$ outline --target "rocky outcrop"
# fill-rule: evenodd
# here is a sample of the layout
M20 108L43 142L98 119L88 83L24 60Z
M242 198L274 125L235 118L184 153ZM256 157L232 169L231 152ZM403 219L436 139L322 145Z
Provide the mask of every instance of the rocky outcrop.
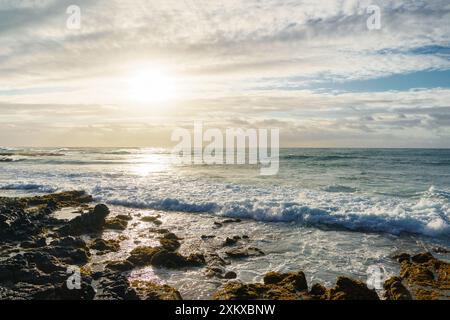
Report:
M269 272L264 278L264 283L244 284L237 281L228 282L214 294L213 298L217 300L298 300L309 299L307 292L307 283L304 273L300 271L296 273L281 273Z
M92 249L99 251L96 254L101 255L105 254L109 252L116 252L120 250L120 241L116 240L110 240L96 239L90 244L89 248Z
M380 300L375 290L368 288L366 284L360 281L356 280L346 277L338 277L335 287L328 290L326 292L320 299L327 300Z
M373 290L369 289L363 282L344 277L339 277L334 288L328 289L319 284L314 284L309 292L305 275L302 271L291 273L281 273L273 272L267 273L264 277L264 283L245 284L235 281L227 283L214 294L214 299L221 300L251 300L255 299L272 300L365 300L379 300L377 293Z
M409 300L414 299L421 300L450 299L450 263L435 258L430 252L411 255L404 253L393 257L400 263L400 276L391 278L385 282L384 287L386 291L385 294L386 299L393 300Z
M100 232L104 229L105 225L105 219L110 212L108 207L104 204L96 205L94 209L75 218L69 221L68 224L63 227L59 230L61 234L68 235L79 235L91 233L96 233Z
M138 295L141 300L182 300L181 294L175 289L167 285L159 285L152 282L146 281L133 281L131 284L136 291Z

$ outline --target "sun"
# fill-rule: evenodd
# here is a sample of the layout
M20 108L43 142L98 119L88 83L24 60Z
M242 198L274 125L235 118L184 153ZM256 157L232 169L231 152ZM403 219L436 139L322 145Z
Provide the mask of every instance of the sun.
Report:
M155 67L146 67L132 73L129 78L129 90L130 98L134 101L141 103L164 102L174 99L176 95L175 82L173 78L166 72L162 69Z

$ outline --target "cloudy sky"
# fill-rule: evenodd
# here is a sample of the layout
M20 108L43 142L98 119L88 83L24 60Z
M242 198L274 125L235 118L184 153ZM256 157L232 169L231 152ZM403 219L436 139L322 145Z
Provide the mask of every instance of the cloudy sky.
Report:
M171 132L176 126L191 127L194 120L203 120L206 127L281 128L281 146L342 147L450 147L450 2L446 0L421 1L293 0L69 0L0 0L0 146L169 146ZM366 20L372 15L366 11L371 4L381 8L381 30L369 30ZM76 12L67 10L73 4L81 9L80 28L76 28Z

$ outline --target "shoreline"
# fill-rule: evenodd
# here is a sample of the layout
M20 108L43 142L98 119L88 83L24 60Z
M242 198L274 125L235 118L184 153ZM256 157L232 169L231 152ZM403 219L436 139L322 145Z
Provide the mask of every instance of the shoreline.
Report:
M230 260L254 258L265 254L248 235L223 234L225 241L221 242L206 233L198 240L201 246L186 249L184 240L171 230L166 229L159 215L136 217L111 212L107 206L99 204L95 205L91 196L80 190L33 197L7 198L0 197L0 237L2 244L0 251L0 299L161 299L175 300L183 298L177 289L162 283L132 279L129 273L138 268L148 267L167 271L199 269L207 278L220 280L222 285L211 297L217 299L292 299L337 300L379 299L378 295L361 281L352 279L343 274L337 280L335 285L327 288L321 283L307 283L305 275L309 270L285 273L270 272L265 275L262 283L238 283L236 271L228 270ZM392 300L449 298L444 291L450 288L449 263L436 259L430 252L417 255L409 256L402 254L395 257L400 264L400 277L389 278L384 284L382 298ZM134 247L123 259L97 265L102 271L92 270L90 264L100 256L119 251L121 242L133 242ZM141 240L127 238L126 231L129 224L136 224L135 220L151 225L152 239L145 243L135 243ZM80 267L82 282L80 290L68 290L67 285L67 269L70 265ZM224 225L242 223L241 219L216 218L211 228L221 229ZM58 219L53 215L65 210L72 213L76 208L78 217L68 220ZM116 238L104 237L107 230L112 231Z

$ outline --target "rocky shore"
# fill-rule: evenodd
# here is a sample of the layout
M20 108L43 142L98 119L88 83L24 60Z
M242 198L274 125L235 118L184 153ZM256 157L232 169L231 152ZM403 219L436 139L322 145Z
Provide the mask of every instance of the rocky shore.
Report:
M224 239L218 239L213 235L204 234L198 240L202 244L187 251L180 249L184 240L163 226L159 216L132 217L128 215L115 214L104 204L93 204L93 198L81 190L40 196L17 198L0 198L0 299L60 299L107 300L111 299L152 300L178 300L183 298L178 290L165 284L129 279L129 271L149 266L158 269L178 270L201 269L206 278L219 279L224 283L211 298L223 300L242 299L325 300L361 300L450 299L450 264L436 258L430 253L411 255L405 253L392 257L400 263L400 274L387 280L384 284L384 291L381 297L364 283L344 276L338 278L334 287L328 288L318 283L308 284L304 272L281 273L271 272L266 274L262 283L243 283L237 280L237 273L227 269L230 260L265 255L263 251L252 244L252 240L246 235L225 235ZM150 232L158 237L159 246L141 245L137 239L136 244L125 259L108 261L103 264L101 271L92 271L89 265L93 258L120 250L122 241L127 238L123 233L136 218L142 223L151 223ZM228 224L240 223L240 219L226 219L213 222L212 229L219 229ZM65 209L78 212L77 216L71 219L60 219L54 214ZM69 280L74 270L80 271L80 282L77 288L71 288ZM118 235L115 239L106 239L102 236L105 230L116 230Z

